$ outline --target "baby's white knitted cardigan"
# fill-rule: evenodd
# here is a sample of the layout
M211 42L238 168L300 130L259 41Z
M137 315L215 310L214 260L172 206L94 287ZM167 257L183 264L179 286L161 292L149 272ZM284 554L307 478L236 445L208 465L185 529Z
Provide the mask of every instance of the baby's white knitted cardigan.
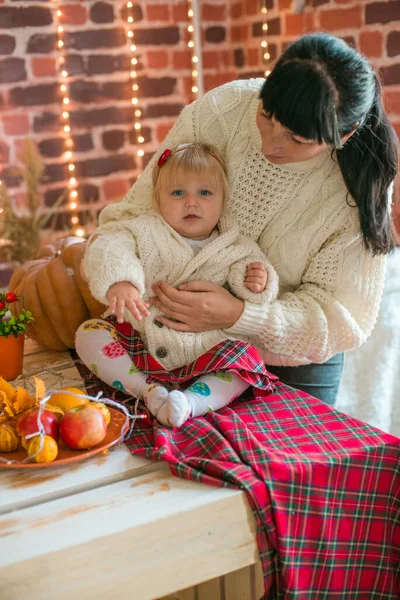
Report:
M345 185L339 168L329 150L308 161L278 165L270 164L261 152L261 138L256 125L256 114L259 102L259 92L263 79L232 82L210 92L202 99L185 108L163 144L150 162L145 171L121 203L107 206L100 215L100 224L141 214L151 204L151 169L163 150L175 144L191 141L200 141L216 146L227 159L231 189L230 206L242 233L258 242L279 275L280 287L278 299L267 305L246 304L241 317L227 332L231 335L251 340L262 351L265 362L272 365L295 365L326 361L336 353L357 347L369 336L376 321L383 288L386 260L383 256L374 257L364 247L359 224L358 210L347 196Z
M255 241L244 238L229 217L225 216L219 220L219 234L198 252L194 251L188 241L171 228L159 214L149 212L137 218L108 223L98 228L87 245L83 263L83 269L92 294L99 301L107 305L106 295L111 285L125 280L136 286L145 301L153 294L152 285L160 279L175 287L192 280L210 281L219 285L228 284L230 290L238 297L250 303L266 304L278 296L278 276ZM138 331L147 349L168 370L191 363L224 339L238 337L233 334L229 335L221 329L196 333L181 332L157 325L157 317L161 314L154 306L149 306L149 316L137 321L129 311L125 310L124 318ZM253 262L263 262L267 270L267 284L264 292L254 293L244 286L247 265Z

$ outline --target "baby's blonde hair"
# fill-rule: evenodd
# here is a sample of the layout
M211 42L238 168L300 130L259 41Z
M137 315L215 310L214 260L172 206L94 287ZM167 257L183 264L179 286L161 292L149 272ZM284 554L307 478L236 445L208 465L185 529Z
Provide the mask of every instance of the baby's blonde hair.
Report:
M229 187L226 164L219 152L214 147L201 143L187 143L174 146L169 149L172 152L162 165L155 164L152 174L153 186L153 206L158 211L160 195L167 189L174 185L178 180L179 175L200 174L206 173L212 179L212 183L218 187L223 189L223 209L225 212L229 196Z

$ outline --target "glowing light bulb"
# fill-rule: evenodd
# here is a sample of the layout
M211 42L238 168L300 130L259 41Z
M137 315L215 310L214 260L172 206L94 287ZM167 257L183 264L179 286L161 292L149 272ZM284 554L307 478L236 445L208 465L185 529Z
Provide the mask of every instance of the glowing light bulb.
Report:
M198 91L198 87L196 86L192 86L192 88L191 88L193 93L197 93Z
M83 229L77 229L76 232L75 232L78 237L84 237L85 233Z
M70 196L73 198L77 198L78 194L77 190L73 190L70 192Z
M57 29L59 33L63 32L64 30L64 29L60 24Z
M75 170L75 166L74 164L70 164L68 167L69 171L73 171Z
M192 48L194 47L194 43L191 39L188 43L188 47Z
M137 130L141 129L141 124L139 123L135 123L134 128Z
M192 73L192 77L197 77L198 73L198 72L197 70L193 70Z
M134 105L138 103L138 99L136 98L132 98L131 101L132 104Z
M140 109L135 110L135 113L134 113L136 117L140 117L141 115L142 114Z
M265 58L263 59L269 60L270 58L270 54L271 53L267 52L265 53L264 53L263 57Z
M132 31L128 31L127 35L128 35L129 38L132 38L134 34L133 33Z
M198 58L197 56L193 56L192 58L192 62L197 63L199 59Z
M61 48L64 46L64 42L62 40L58 40L58 47Z
M264 39L261 43L261 46L265 48L266 46L267 48L267 43Z
M64 97L63 99L63 103L65 104L69 104L70 103L70 99L68 97Z
M70 131L70 127L69 125L65 125L64 128L64 132L69 133Z
M138 142L141 143L143 143L145 141L143 136L139 136L138 138Z
M63 75L61 76L65 78L68 77L68 72L65 70L63 70L61 74Z
M187 29L188 29L189 32L193 32L194 30L194 29L193 25L189 25Z
M133 7L133 3L132 2L128 2L127 5L128 8L132 8Z
M69 184L72 186L75 186L77 182L76 178L75 177L71 177L69 180Z
M69 117L69 113L67 111L63 111L62 114L62 115L64 119L68 119Z
M132 16L128 16L127 22L128 21L130 23L132 23L134 20Z
M137 57L136 59L135 57L131 59L131 64L135 64L135 66L138 62Z
M262 25L262 29L265 31L269 30L268 29L268 25L269 24L265 23Z
M78 224L79 222L79 218L77 216L73 216L71 219L71 224Z
M141 148L137 153L139 157L143 157L144 156L144 152Z
M193 17L194 15L194 11L191 9L188 10L188 15L189 17Z
M76 210L77 206L77 203L75 202L70 202L69 204L69 208L71 211Z
M132 90L137 91L139 88L138 84L133 84L132 86Z

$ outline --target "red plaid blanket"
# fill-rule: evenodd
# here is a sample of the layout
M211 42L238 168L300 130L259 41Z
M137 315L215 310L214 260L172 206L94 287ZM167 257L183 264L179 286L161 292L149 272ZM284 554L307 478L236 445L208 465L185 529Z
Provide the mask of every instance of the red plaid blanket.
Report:
M237 488L245 491L256 521L258 544L265 582L265 600L399 600L400 593L400 440L335 410L312 397L278 382L273 393L255 390L255 395L239 399L224 409L188 421L182 428L170 430L153 421L138 421L130 438L126 443L131 452L155 460L168 461L172 474L213 485ZM121 342L137 364L138 355L143 356L153 377L165 378L166 374L161 365L142 350L138 352L138 339L124 327L116 326L120 330ZM106 395L123 400L124 396L101 382L78 362L78 367L90 394L101 389ZM171 374L179 382L176 370Z

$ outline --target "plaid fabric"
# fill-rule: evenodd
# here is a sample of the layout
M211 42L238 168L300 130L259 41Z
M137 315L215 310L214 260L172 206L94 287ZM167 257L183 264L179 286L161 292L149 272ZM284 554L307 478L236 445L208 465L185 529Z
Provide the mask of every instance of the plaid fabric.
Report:
M182 428L170 430L151 420L139 420L126 443L131 452L155 460L168 461L172 473L180 477L213 485L241 489L245 492L257 524L257 539L265 582L265 600L399 600L400 593L400 440L335 410L312 397L278 382L273 394L259 393L236 401L221 410L187 421ZM102 389L105 393L126 403L126 397L97 380L86 368L77 363L89 393ZM149 373L156 375L163 369L155 360ZM122 331L121 342L129 352L131 342Z
M200 376L212 372L234 372L250 385L258 389L258 393L271 393L274 389L273 381L278 381L278 377L267 371L259 353L255 347L240 341L225 340L188 365L168 371L147 351L141 339L129 323L118 324L113 317L109 317L105 320L114 326L119 335L120 342L138 368L145 373L151 374L152 378L164 383L182 384Z

